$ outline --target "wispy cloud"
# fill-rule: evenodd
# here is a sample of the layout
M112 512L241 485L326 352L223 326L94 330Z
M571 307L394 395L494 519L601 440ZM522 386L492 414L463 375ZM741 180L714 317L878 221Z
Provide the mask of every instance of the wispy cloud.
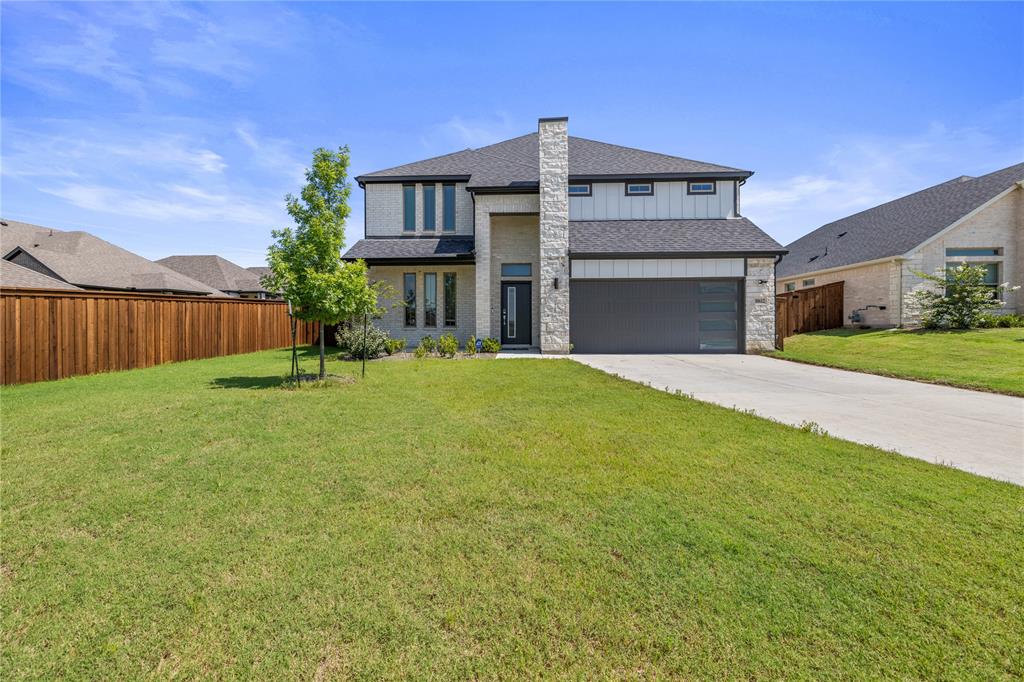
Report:
M958 176L983 174L1021 161L1024 156L1024 144L1009 147L997 137L980 128L950 128L940 123L934 123L919 134L906 137L876 135L851 135L841 138L825 153L807 165L814 171L787 177L773 177L767 173L752 178L743 191L744 213L785 244L826 223Z
M424 143L433 147L439 137L445 144L454 144L464 147L479 147L489 145L507 139L523 132L508 114L500 112L493 116L484 118L465 118L461 116L456 116L441 124L434 127L431 133L432 140L425 139Z

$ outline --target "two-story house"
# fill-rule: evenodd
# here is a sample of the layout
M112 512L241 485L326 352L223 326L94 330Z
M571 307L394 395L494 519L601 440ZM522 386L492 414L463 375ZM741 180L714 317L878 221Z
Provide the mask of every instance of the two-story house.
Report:
M568 136L568 118L542 118L534 134L359 176L356 180L365 192L365 235L344 257L367 261L373 279L388 281L403 299L378 322L392 335L415 345L423 336L453 333L463 342L469 336L498 338L505 347L538 347L543 353L732 353L772 349L774 341L774 267L784 249L740 213L740 189L752 172Z

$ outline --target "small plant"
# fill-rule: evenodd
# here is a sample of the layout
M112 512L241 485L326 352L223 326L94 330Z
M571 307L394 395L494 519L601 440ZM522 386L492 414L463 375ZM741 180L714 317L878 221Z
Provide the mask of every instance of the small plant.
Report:
M419 346L424 348L427 353L435 353L437 346L437 342L429 335L422 337L419 343Z
M501 348L501 344L497 339L491 337L485 338L482 343L482 351L486 353L498 353Z
M427 356L428 352L424 346L421 344L414 349L413 353L415 358L421 359Z
M368 325L365 331L365 345L364 341L364 330L362 325L353 324L353 325L339 327L336 337L337 345L346 350L347 356L353 359L373 359L385 354L388 350L391 340L386 332L372 325Z
M912 302L919 310L922 324L927 328L969 329L976 327L989 312L1002 306L996 290L985 281L987 271L985 267L970 265L965 262L932 275L915 270L915 274L931 285L912 294ZM1014 289L1008 284L1002 284L999 289Z
M444 334L439 337L437 344L437 351L442 357L453 358L458 351L459 345L458 341L453 334Z
M1024 327L1024 316L1017 314L1008 313L999 315L984 315L980 318L977 326L980 328L1017 328Z
M465 346L465 353L469 355L475 355L477 351L476 348L476 336L472 335L468 337Z
M390 355L392 355L403 352L406 346L406 340L403 338L393 338L388 340L386 352Z

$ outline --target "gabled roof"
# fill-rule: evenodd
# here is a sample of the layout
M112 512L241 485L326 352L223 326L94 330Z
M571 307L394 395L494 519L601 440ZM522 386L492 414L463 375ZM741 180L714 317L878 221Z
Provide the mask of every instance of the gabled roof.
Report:
M439 238L397 237L395 238L380 238L362 239L355 244L344 254L343 259L350 260L362 259L369 262L396 261L410 262L421 261L439 261L450 262L457 261L474 262L474 239L467 237L443 237Z
M188 277L225 292L254 293L266 292L259 282L259 276L247 269L216 255L176 255L154 261Z
M428 178L437 180L466 181L470 189L476 190L521 188L525 191L535 190L538 184L539 167L538 134L533 133L476 149L470 149L357 176L360 185L370 182L393 182ZM608 178L643 178L724 177L745 178L753 174L749 171L570 136L568 141L569 179Z
M707 255L742 254L777 255L785 252L782 246L746 218L731 219L628 220L586 221L569 221L569 251L574 256L584 255L703 254Z
M1024 162L980 177L962 176L825 225L788 245L789 252L777 267L777 277L790 277L806 273L904 255L913 249L1024 179Z
M32 263L66 281L83 288L120 290L165 291L198 295L225 296L221 291L146 259L85 232L77 231L63 231L16 221L0 221L0 254L6 261L14 258Z
M60 279L56 279L9 261L0 259L0 286L7 288L61 289L72 290L79 290L81 289Z

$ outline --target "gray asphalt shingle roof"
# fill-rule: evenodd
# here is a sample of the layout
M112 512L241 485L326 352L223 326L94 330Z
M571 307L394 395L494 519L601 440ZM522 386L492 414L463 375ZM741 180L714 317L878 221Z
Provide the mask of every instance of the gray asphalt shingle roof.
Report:
M959 177L825 225L786 246L789 252L777 267L777 277L791 277L810 272L903 255L993 198L1024 179L1024 162L980 177Z
M188 277L225 292L259 293L265 291L259 281L259 276L247 269L217 255L176 255L154 261Z
M476 149L469 149L362 175L357 178L358 182L429 176L468 180L469 188L537 187L539 165L537 132ZM749 171L570 136L569 141L569 173L571 178L582 178L606 176L624 176L639 177L721 175L733 177L746 177L753 174Z
M61 289L72 290L80 290L80 288L58 279L53 278L9 261L0 259L0 286L7 288Z
M785 251L781 245L746 218L730 219L631 220L575 221L569 222L569 249L571 254L665 254L676 253L685 254L753 253L776 254Z
M63 231L11 220L0 222L0 253L5 259L19 248L29 258L68 282L84 288L150 291L169 291L199 295L224 296L223 292L105 241L88 233L79 231Z
M473 260L474 242L473 238L459 237L426 238L410 237L408 238L377 238L360 240L345 253L344 258L349 260L362 259L369 261L380 260L404 260L435 259L443 261Z

